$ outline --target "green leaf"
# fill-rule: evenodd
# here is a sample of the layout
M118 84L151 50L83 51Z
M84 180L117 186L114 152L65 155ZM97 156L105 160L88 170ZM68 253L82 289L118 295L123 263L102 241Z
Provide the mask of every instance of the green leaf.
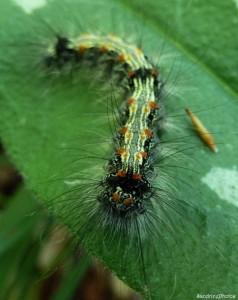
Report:
M101 83L96 80L98 73L94 69L85 74L62 75L45 74L38 64L49 46L53 43L54 31L74 37L83 32L117 33L130 42L141 41L144 52L161 66L162 78L169 79L177 93L168 96L164 102L166 114L178 128L162 135L164 141L170 140L172 145L180 141L185 142L185 153L194 157L170 162L178 167L170 171L169 163L166 170L174 179L180 197L204 213L188 212L194 224L199 224L198 231L188 222L177 222L176 243L180 245L183 251L174 243L172 238L165 230L161 229L172 258L152 233L151 242L155 248L146 259L146 272L149 277L149 287L152 299L166 299L171 295L176 299L193 299L198 294L234 294L238 292L236 283L237 273L237 195L237 188L232 178L237 178L236 161L237 146L236 137L237 97L236 93L237 83L237 59L234 48L234 24L237 20L235 4L231 2L225 6L214 1L139 1L118 1L114 3L106 0L77 2L72 0L49 4L31 14L27 14L19 7L4 1L1 12L1 62L0 106L1 110L0 135L13 162L24 176L28 187L36 193L41 201L54 210L55 214L77 234L87 218L83 213L80 197L89 190L81 181L74 185L83 171L86 179L91 178L97 182L105 176L104 165L111 154L112 130L109 125L111 100L117 89ZM113 240L92 228L88 235L86 245L88 250L133 288L149 298L145 290L143 278L136 253L128 253L126 264L122 266L124 252L116 236ZM214 155L202 146L183 111L187 106L196 111L217 140L219 153ZM79 188L79 195L77 199L66 191L70 186ZM214 177L214 185L209 182L209 174ZM214 244L218 246L224 257L219 254ZM217 17L217 23L208 15ZM173 278L176 269L176 286Z
M199 65L208 73L215 77L217 81L223 81L222 85L232 93L237 93L238 89L238 79L237 72L238 60L237 53L238 41L234 38L237 30L238 12L237 1L217 1L213 0L205 1L172 0L168 1L155 1L151 0L147 1L142 10L140 10L140 2L133 0L127 3L136 11L140 11L141 17L146 19L157 28L166 32L167 36L181 49L186 52L186 56L196 60Z

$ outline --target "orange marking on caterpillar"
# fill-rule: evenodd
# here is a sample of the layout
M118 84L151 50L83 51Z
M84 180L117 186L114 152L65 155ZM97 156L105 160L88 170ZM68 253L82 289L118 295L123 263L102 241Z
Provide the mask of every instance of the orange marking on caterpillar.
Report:
M117 193L113 193L112 196L112 200L113 198L114 202L117 202L117 204L120 200L120 195Z
M142 179L142 175L138 173L134 173L132 176L132 179L135 180L140 181Z
M99 49L100 52L103 53L107 52L108 51L108 47L106 45L102 45Z
M152 131L148 129L144 129L144 134L145 132L146 136L150 136L149 137L153 136L153 132Z
M120 148L122 149L118 149L116 152L116 154L120 155L121 154L125 152L126 151L125 148Z
M121 170L117 171L116 175L119 177L123 178L126 177L126 172L124 170Z
M136 100L135 98L129 98L127 101L128 106L129 106L137 101Z
M125 60L125 55L124 54L120 54L118 57L118 61L120 62L124 62Z
M153 101L149 101L148 103L150 108L153 109L153 110L158 108L158 104L157 103Z
M136 72L132 70L130 71L129 71L127 75L128 75L129 78L134 78L136 74Z
M139 153L143 156L141 157L147 158L148 156L148 154L146 152L142 151Z
M186 108L185 110L189 117L190 117L193 124L200 137L207 146L214 152L218 152L217 145L216 147L215 141L211 133L209 133L205 126L204 126L198 118L198 117L195 116L190 109Z
M78 52L82 53L86 51L87 49L88 48L84 45L80 45L78 48Z
M158 76L159 72L158 74L158 70L154 69L152 69L151 74L153 77L154 77Z
M128 198L126 199L122 202L126 205L131 205L133 202L133 198Z
M128 128L127 126L120 128L119 131L120 134L125 134L127 132Z

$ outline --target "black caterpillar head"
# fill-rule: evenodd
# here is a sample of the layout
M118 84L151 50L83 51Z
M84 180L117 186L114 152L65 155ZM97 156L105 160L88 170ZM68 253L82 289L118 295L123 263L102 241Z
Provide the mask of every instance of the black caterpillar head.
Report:
M153 194L153 189L150 184L145 178L141 178L139 175L135 176L131 175L121 176L111 173L106 178L103 183L104 189L100 195L98 196L98 200L104 205L111 208L115 215L122 217L125 217L134 213L137 214L141 214L146 212L146 203Z

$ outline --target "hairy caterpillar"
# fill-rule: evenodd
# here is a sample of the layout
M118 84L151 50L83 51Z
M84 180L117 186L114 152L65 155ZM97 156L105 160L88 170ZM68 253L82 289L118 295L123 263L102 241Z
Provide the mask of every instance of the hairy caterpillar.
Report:
M103 207L94 214L102 213L105 217L105 224L116 228L121 223L122 231L130 231L131 223L130 219L139 218L140 214L146 213L147 209L150 205L151 199L155 193L149 179L157 176L154 172L154 167L155 153L158 154L159 141L156 137L156 132L160 126L159 121L162 118L159 113L162 109L160 104L162 85L158 70L152 65L147 57L136 47L128 45L119 38L114 36L103 37L90 35L85 35L78 38L75 42L63 37L58 38L53 50L46 59L46 65L51 67L64 68L64 64L71 64L73 69L84 59L94 66L98 60L97 64L105 64L106 72L117 74L119 84L124 85L126 102L126 106L123 111L119 113L120 122L122 126L114 137L114 153L107 163L108 175L99 183L103 188L96 199ZM136 226L140 226L140 220Z
M142 230L140 235L136 229L136 222L130 223L135 225L135 229L131 234L132 238L128 242L128 238L121 233L121 228L127 228L131 225L120 224L120 222L114 225L112 220L108 230L100 230L102 224L103 216L94 214L98 207L99 203L95 200L99 191L98 185L104 176L103 165L113 153L110 144L111 137L117 128L114 123L118 109L121 104L114 100L114 93L116 93L116 85L114 81L111 90L112 96L109 91L109 100L100 105L95 110L95 104L89 103L84 104L81 108L86 109L83 111L78 107L76 112L77 118L72 117L72 112L76 105L74 100L80 84L76 74L72 71L72 77L64 74L56 80L51 80L52 71L47 77L39 79L43 75L37 76L33 80L33 85L35 89L34 97L38 97L34 103L23 102L23 108L25 104L25 112L20 115L16 119L16 123L19 127L17 131L19 135L24 134L24 118L30 124L37 114L41 115L33 121L31 131L39 133L45 125L49 131L53 129L55 134L51 134L54 140L52 147L55 150L59 146L69 147L71 143L64 137L71 132L77 137L77 133L74 132L75 128L79 129L78 138L80 142L78 146L79 152L75 152L79 159L74 166L75 172L69 175L62 172L58 165L58 157L54 161L54 153L49 151L49 147L46 147L48 138L45 132L41 135L39 151L31 144L31 155L23 156L23 160L28 161L29 167L22 167L26 174L30 174L29 169L31 164L36 165L36 161L41 161L39 168L41 171L41 180L39 180L39 174L33 175L29 182L36 183L47 178L67 178L62 182L66 185L73 185L73 187L65 198L58 198L53 201L56 209L60 216L60 212L64 207L65 211L61 216L64 221L70 225L75 232L81 231L87 245L91 252L102 257L103 260L107 261L107 257L111 257L108 265L129 283L146 294L145 279L139 274L145 272L152 298L161 297L165 295L171 294L171 287L174 283L174 274L170 274L172 267L167 266L172 251L175 265L175 269L179 269L177 265L181 267L184 263L184 259L174 247L173 238L178 243L183 245L186 252L185 256L189 261L188 265L192 267L193 255L193 250L198 254L200 249L204 252L213 250L206 248L206 241L196 243L189 249L195 231L192 228L190 234L188 228L179 225L177 213L171 209L165 210L166 218L163 224L159 224L159 220L151 222L151 226L148 226L149 230ZM184 153L190 149L192 153L198 149L198 142L192 139L188 134L182 133L178 138L174 136L165 138L163 144L172 152L167 152L172 166L176 166L177 174L172 172L170 164L164 165L161 162L155 163L163 174L160 179L155 184L161 185L160 188L165 190L164 199L169 199L169 195L174 198L175 208L181 209L179 199L186 199L189 204L195 207L196 192L188 188L184 190L182 195L178 196L179 191L183 185L182 183L177 190L173 190L174 182L186 179L187 168L195 168L186 160L176 161L182 157L174 154L178 153ZM19 81L19 87L16 88L16 93L26 90L25 95L32 95L28 86L33 73L31 67L24 70L27 75L19 80L22 70L18 73L16 77ZM48 195L44 195L44 187L39 194L47 199L52 199L61 192L58 186L55 191L52 188ZM26 46L25 55L19 57L23 58L19 64L27 65L26 61L35 61L28 54L33 52ZM177 101L166 99L166 107L171 100L172 111L178 109L183 106L181 101ZM3 105L13 108L9 112L14 110L14 105L11 105L12 99L16 98L13 91L8 93L8 102ZM181 287L184 283L181 278L186 277L189 268L185 269L180 274L180 281L176 284ZM50 44L52 49L55 45L51 37L43 46L43 54ZM67 89L66 98L57 100L63 92L61 91ZM65 118L63 109L59 115L57 109L62 105L67 112ZM193 91L186 91L187 102L192 97ZM98 74L91 67L91 79L93 80ZM85 222L85 218L91 221L87 227L83 230L81 229ZM192 179L191 184L194 190L198 180ZM95 140L101 146L96 149L92 149ZM58 117L57 121L52 121L48 119L54 115ZM195 223L200 223L197 214L192 221ZM36 42L36 36L31 33L32 42ZM13 71L19 67L16 61L13 65ZM182 207L182 220L187 216ZM78 199L84 199L79 211L79 203ZM33 118L29 114L33 111L38 112ZM42 53L38 53L38 60L42 60ZM73 123L78 124L72 129L69 123ZM111 229L117 224L118 232ZM75 38L80 33L75 28ZM184 236L183 232L186 232L186 241L184 246ZM170 253L166 252L166 249L163 244L167 246L170 251ZM74 67L69 65L69 74ZM149 46L146 52L150 49L153 43L149 43ZM111 81L107 78L106 80L110 86ZM62 189L62 193L65 193L65 185ZM100 21L103 17L100 10ZM48 172L49 164L52 172ZM53 112L50 117L48 110ZM47 160L48 151L51 153ZM187 294L192 295L191 289ZM193 85L192 81L189 81L189 85ZM102 122L105 127L100 128ZM177 226L180 230L174 231ZM84 9L82 3L80 9ZM153 42L152 38L153 34L149 36ZM67 83L73 80L73 84ZM96 99L95 95L90 99ZM43 110L39 110L39 104ZM86 128L86 130L80 130L80 128ZM112 102L111 108L108 103ZM21 147L18 151L23 152ZM206 159L209 159L207 154L202 155L206 155ZM75 175L75 182L72 180ZM95 59L90 60L95 63ZM43 88L38 85L43 84ZM49 102L44 100L49 98ZM98 101L98 103L102 103L104 101ZM54 131L57 126L58 131ZM47 149L45 154L43 149ZM170 219L173 223L168 223ZM92 228L97 228L96 232ZM92 66L86 66L87 69ZM84 125L90 123L87 127ZM42 162L44 156L45 162ZM200 232L194 235L200 235ZM67 118L67 114L71 116ZM109 123L107 119L109 115ZM57 176L53 176L56 172ZM93 219L89 218L93 215ZM159 282L157 286L155 282ZM174 226L169 225L174 223ZM171 240L169 235L172 235ZM58 35L62 37L65 35ZM62 136L64 139L62 143ZM167 224L167 231L165 227ZM144 257L142 261L142 254Z

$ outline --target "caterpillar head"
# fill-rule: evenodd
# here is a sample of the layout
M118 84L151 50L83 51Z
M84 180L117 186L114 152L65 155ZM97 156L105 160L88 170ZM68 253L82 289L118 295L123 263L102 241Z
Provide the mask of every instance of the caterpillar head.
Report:
M104 189L98 197L98 199L103 205L108 207L112 210L114 214L121 217L125 217L132 214L140 214L145 213L146 209L146 203L152 195L152 188L148 181L144 179L138 180L133 179L132 176L127 176L123 178L119 177L114 174L109 174L104 182Z

